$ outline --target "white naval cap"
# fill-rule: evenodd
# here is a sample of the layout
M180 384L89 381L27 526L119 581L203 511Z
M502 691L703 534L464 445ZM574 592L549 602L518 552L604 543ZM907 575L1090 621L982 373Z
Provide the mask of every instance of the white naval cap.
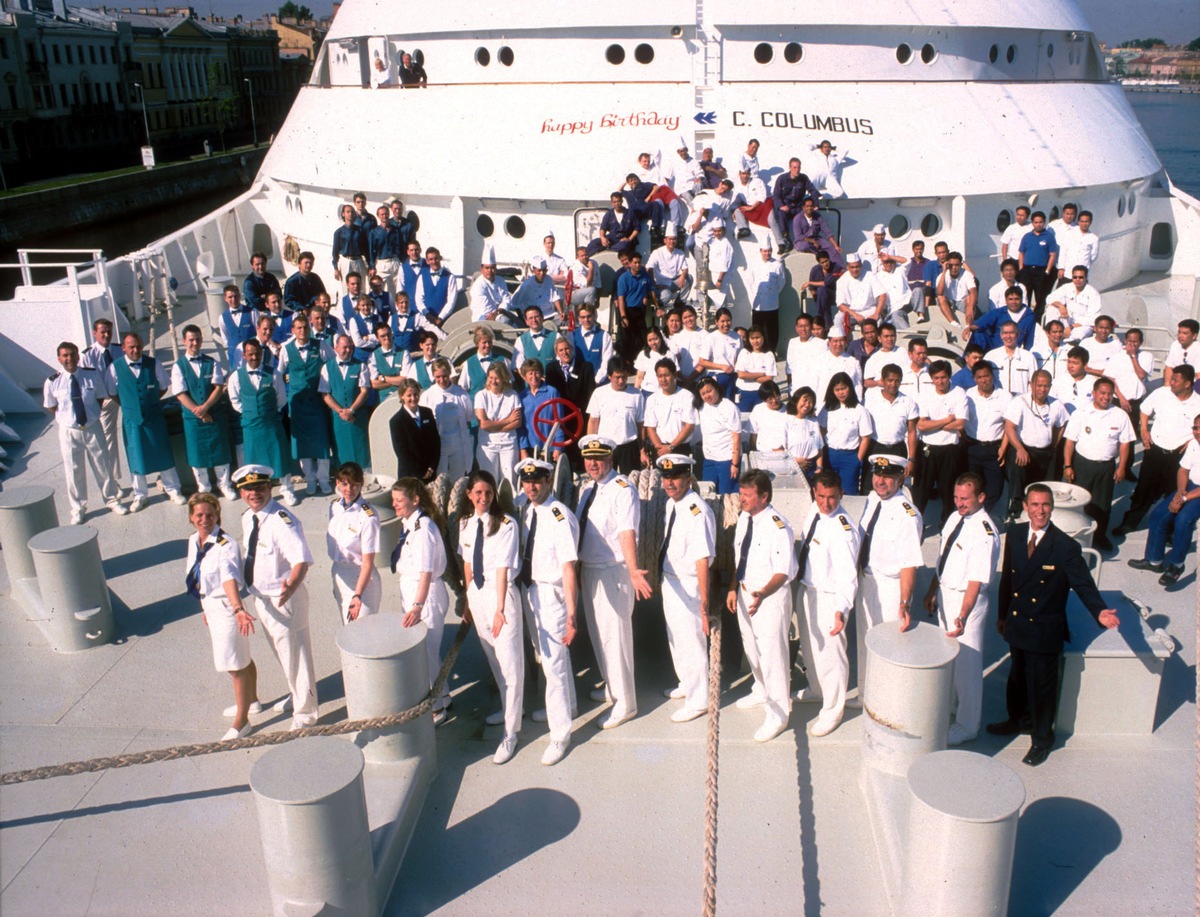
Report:
M550 463L542 460L530 458L521 461L517 468L519 476L521 481L530 481L535 480L552 475L555 467Z
M876 454L867 459L873 474L889 477L902 477L907 469L907 461L904 457L892 454Z
M694 459L685 455L673 453L659 457L656 462L663 478L677 478L686 476L692 473L694 465Z
M580 454L585 458L595 458L611 456L616 446L612 440L598 434L591 434L579 439Z
M249 487L261 484L270 484L273 472L272 468L259 464L248 464L238 468L232 475L232 481L237 488Z

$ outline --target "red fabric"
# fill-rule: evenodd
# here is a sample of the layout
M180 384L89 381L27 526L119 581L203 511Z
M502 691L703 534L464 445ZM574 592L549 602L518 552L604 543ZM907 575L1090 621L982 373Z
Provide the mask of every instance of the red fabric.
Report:
M764 227L769 227L769 216L772 210L773 204L771 200L767 200L752 206L743 212L748 222Z
M647 198L647 202L660 201L666 204L673 203L679 196L667 185L661 184L656 186L654 190Z

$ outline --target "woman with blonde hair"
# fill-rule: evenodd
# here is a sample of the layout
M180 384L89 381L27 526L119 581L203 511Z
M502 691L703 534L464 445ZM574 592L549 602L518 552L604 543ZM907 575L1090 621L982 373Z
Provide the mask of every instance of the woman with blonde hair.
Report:
M380 541L380 520L375 508L361 498L364 481L364 470L355 462L346 462L335 471L335 485L339 498L330 503L326 539L328 555L332 562L332 580L334 597L344 625L379 611L382 595L381 579L375 563Z
M512 378L507 366L503 364L493 364L488 370L485 388L474 396L473 406L479 429L476 457L478 467L489 472L496 481L508 479L518 459L518 435L523 423L523 413L519 398L513 390Z

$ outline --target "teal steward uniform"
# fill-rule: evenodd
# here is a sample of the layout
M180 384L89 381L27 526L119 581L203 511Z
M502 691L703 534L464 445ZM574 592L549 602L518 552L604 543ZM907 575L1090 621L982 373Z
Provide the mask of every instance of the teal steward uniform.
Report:
M355 413L355 421L346 423L335 411L330 414L333 427L334 446L338 463L355 462L365 468L370 467L370 453L366 426L368 415L365 403ZM367 366L356 360L349 360L344 368L336 358L326 363L322 389L326 389L336 403L343 408L348 408L353 404L361 388L369 388Z
M227 402L223 397L215 402L210 412L210 422L203 422L185 407L181 412L183 423L188 464L194 468L209 468L231 464L231 451ZM207 354L201 354L198 368L185 354L177 360L176 365L181 374L189 396L197 405L201 405L209 398L216 384L214 377L219 371L215 360Z
M386 353L380 348L375 350L371 356L374 364L375 373L380 376L400 376L406 352L395 346L391 352ZM380 402L392 395L397 390L395 386L389 386L374 391Z
M161 401L162 396L169 384L164 368L154 358L143 355L138 363L131 365L127 358L118 359L111 365L117 384L117 395L121 405L122 427L129 466L131 474L144 475L174 468L174 460Z
M311 341L303 353L294 341L283 347L287 354L286 365L287 397L290 421L292 457L298 459L328 459L330 444L330 420L329 411L319 391L323 360L320 342Z
M290 471L290 459L286 458L287 444L280 409L283 399L281 391L282 387L269 373L249 370L243 365L237 372L243 434L243 445L246 464L261 464L271 468L275 477L281 478ZM258 388L251 380L250 373L258 374Z

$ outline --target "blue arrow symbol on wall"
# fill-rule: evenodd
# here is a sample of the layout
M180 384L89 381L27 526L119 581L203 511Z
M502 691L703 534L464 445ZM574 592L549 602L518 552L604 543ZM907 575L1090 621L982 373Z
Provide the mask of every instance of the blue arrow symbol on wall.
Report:
M695 114L694 119L698 124L707 124L711 125L716 123L716 112L699 112Z

